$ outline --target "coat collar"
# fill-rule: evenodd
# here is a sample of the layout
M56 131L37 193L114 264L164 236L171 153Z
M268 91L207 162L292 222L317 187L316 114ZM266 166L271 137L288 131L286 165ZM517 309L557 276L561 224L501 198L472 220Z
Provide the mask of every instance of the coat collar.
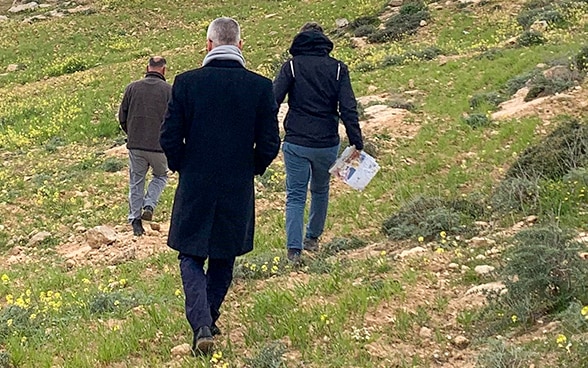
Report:
M205 68L209 67L228 68L245 68L239 62L232 60L211 60L211 61L207 63L204 67Z
M165 81L166 80L164 76L160 73L152 71L145 73L145 78L157 78L161 79Z

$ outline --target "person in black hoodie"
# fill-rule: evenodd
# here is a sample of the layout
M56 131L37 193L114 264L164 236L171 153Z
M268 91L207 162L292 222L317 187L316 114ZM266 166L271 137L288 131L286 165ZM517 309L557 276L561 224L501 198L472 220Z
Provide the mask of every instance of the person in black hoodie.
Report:
M323 232L327 213L330 175L328 171L337 158L340 141L338 130L339 119L343 121L350 144L358 150L363 150L363 141L358 119L357 104L350 81L348 69L345 64L329 55L333 48L333 44L323 32L322 27L313 21L305 24L295 37L289 50L292 57L283 64L273 84L274 92L278 104L282 104L287 94L289 109L284 121L285 136L282 148L286 170L286 224L288 259L295 263L299 263L302 249L313 251L318 250L318 240ZM304 237L304 213L309 183L311 195L310 214Z

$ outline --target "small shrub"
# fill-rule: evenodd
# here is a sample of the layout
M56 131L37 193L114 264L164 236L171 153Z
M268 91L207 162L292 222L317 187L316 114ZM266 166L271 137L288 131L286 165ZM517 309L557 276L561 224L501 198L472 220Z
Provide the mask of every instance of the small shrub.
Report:
M286 351L285 347L282 343L278 341L274 341L262 347L253 358L244 358L248 368L286 368L286 365L283 356Z
M546 40L542 33L537 31L530 30L526 30L518 37L517 42L518 47L527 47L544 44Z
M576 68L581 72L584 72L588 67L588 46L583 46L580 50L576 55L574 59Z
M414 51L408 52L405 54L405 58L410 59L417 60L432 60L439 56L443 54L443 51L439 48L434 46L430 46L423 49L419 51Z
M544 316L564 311L575 301L585 306L588 301L588 269L585 265L585 261L578 256L579 251L585 251L585 246L572 240L573 232L552 225L550 226L532 228L521 231L514 238L516 246L508 249L505 254L506 265L499 272L508 292L492 300L491 308L505 310L504 315L509 318L515 314L521 323L532 323Z
M486 50L481 53L474 58L478 60L485 59L490 60L494 60L498 58L503 56L503 52L500 49L496 48L493 48Z
M357 18L351 22L350 22L349 26L352 30L356 30L362 27L367 26L375 27L379 26L381 22L379 18L376 16L364 16Z
M466 124L475 129L478 128L489 126L491 122L489 118L486 114L478 113L473 113L463 117L463 120Z
M427 20L431 17L428 11L420 11L413 14L397 14L387 21L383 30L379 30L368 37L368 42L377 43L391 41L397 41L403 38L407 35L414 34L419 27L422 20Z
M402 65L405 62L406 58L403 53L403 55L388 55L383 59L382 64L383 67L394 66Z
M109 157L103 162L101 166L104 171L107 172L117 172L123 169L127 165L126 161L117 158L111 157Z
M562 73L558 73L558 75L550 76L549 78L542 74L538 75L528 82L529 92L525 97L525 101L530 101L536 98L552 95L565 91L577 84L577 81L581 79L579 74L575 71L568 69L570 68L558 67L566 71Z
M531 365L536 354L514 345L508 344L501 340L493 339L489 341L489 347L482 353L478 356L476 366L480 368L526 368Z
M359 238L354 237L350 238L336 238L328 243L321 245L320 250L321 254L327 256L333 255L339 252L343 251L356 249L360 248L365 247L367 243L363 240Z
M11 363L11 358L9 353L5 351L0 351L0 368L12 368L13 366Z
M400 14L405 15L409 15L418 13L422 11L426 11L427 9L427 5L422 1L412 1L404 3L400 8L399 11Z
M509 169L506 174L506 178L541 178L555 180L560 180L566 174L574 169L585 167L588 162L588 126L580 123L574 120L571 120L560 125L550 134L537 144L526 149Z
M464 200L458 201L449 201L436 197L417 197L403 206L382 224L382 232L387 235L390 239L395 240L415 239L422 237L428 241L438 238L440 233L444 231L447 236L454 235L473 236L477 231L473 225L473 221L480 218L477 212L469 211L477 205L465 206Z
M376 70L377 68L377 66L369 62L363 62L356 65L355 70L362 72L366 72Z
M572 169L567 173L563 176L563 178L564 182L573 183L578 183L585 186L588 185L588 169L584 167L579 167L581 168L576 168Z
M525 178L507 178L501 182L493 193L491 197L492 208L499 212L521 211L530 213L536 210L538 206L540 197L540 189L536 182Z
M470 99L469 104L471 108L477 108L482 106L486 104L496 107L501 103L506 100L505 96L498 92L492 91L493 92L482 93L476 94Z
M399 99L394 99L387 102L387 105L392 108L403 109L409 111L413 111L415 110L415 106L413 102L403 100Z
M555 27L563 27L566 23L565 16L557 9L551 5L546 6L532 9L524 10L517 16L517 21L524 29L528 29L532 26L535 21L546 21L550 26Z
M527 83L530 80L540 73L538 70L535 70L530 72L524 73L516 76L507 81L505 87L507 95L510 96L514 95L517 91L524 87Z
M377 31L376 27L372 25L364 25L359 27L353 31L355 37L363 37L368 36L373 33Z

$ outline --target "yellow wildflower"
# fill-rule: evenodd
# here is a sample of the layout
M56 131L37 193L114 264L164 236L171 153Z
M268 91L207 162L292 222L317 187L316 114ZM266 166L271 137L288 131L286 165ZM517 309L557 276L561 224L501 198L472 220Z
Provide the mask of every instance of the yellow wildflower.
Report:
M586 317L587 320L588 318L588 305L586 306L584 306L581 311L581 314Z
M435 252L440 254L445 252L446 251L442 248L437 248L435 251Z
M176 289L174 294L178 297L182 295L182 291L180 289Z
M418 239L419 242L424 242L424 237L423 236L419 236Z
M441 238L445 238L446 236L446 232L445 231L441 231L440 234Z
M9 283L10 279L8 275L7 274L3 274L1 277L2 282L5 286L6 285Z
M512 322L515 323L518 321L518 316L516 315L512 315L511 318Z
M563 346L567 341L567 337L565 335L561 334L559 334L556 339L556 344L557 342L558 346L563 348L565 346Z

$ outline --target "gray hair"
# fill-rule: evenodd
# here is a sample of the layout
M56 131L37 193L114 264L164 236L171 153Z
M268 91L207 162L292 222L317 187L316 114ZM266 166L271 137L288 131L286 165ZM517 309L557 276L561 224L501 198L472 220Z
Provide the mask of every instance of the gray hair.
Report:
M222 17L216 19L212 21L208 28L207 35L207 39L211 41L215 46L226 45L232 45L237 46L241 40L240 33L240 27L237 21L231 18L226 17Z

